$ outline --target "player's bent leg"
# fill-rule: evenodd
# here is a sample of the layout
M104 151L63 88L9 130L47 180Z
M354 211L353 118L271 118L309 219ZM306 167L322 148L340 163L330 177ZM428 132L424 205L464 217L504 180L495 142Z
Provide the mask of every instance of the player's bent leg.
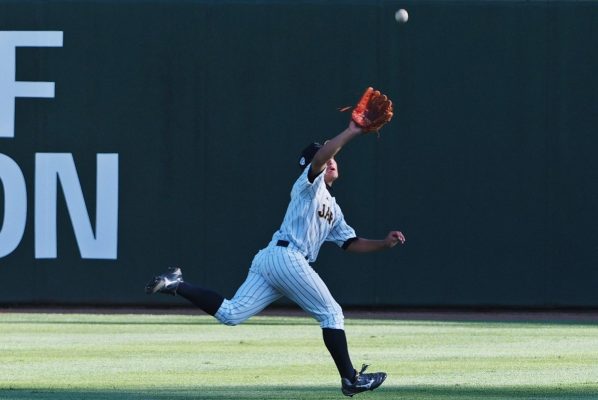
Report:
M208 314L214 316L225 300L223 296L211 290L186 282L182 282L178 285L177 294L189 301Z
M316 319L322 328L344 329L344 319L341 307L334 299L326 285L301 254L278 248L271 252L264 263L264 268L267 272L267 278L270 284Z
M180 268L169 268L168 272L156 276L151 279L146 286L145 290L147 294L159 293L173 295L178 295L190 301L210 315L213 315L218 310L224 299L221 295L212 291L183 281L182 272Z
M271 303L280 298L282 294L268 283L263 278L259 273L250 270L246 280L239 288L233 298L229 300L225 299L220 307L214 316L223 324L231 326L237 325L260 312Z

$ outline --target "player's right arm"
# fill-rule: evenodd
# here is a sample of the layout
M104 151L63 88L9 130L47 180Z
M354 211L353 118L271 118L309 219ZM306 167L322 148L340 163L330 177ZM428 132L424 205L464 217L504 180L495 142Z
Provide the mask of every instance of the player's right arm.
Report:
M309 174L310 182L326 168L326 163L338 153L342 148L346 144L355 137L363 133L362 129L356 125L353 121L350 121L349 125L346 129L330 140L327 141L317 152L312 160Z

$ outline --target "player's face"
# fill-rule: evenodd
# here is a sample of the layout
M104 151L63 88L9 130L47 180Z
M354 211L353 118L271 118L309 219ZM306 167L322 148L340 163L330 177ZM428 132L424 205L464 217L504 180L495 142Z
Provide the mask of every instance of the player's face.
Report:
M329 185L337 179L339 175L338 171L338 167L336 162L334 158L331 158L327 163L326 165L325 180Z

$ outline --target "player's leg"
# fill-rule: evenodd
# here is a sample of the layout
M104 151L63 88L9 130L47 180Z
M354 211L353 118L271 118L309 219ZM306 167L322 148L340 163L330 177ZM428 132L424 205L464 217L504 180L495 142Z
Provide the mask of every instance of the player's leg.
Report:
M189 301L202 310L210 315L214 316L222 304L225 299L223 296L209 289L183 281L178 285L177 294Z
M246 281L241 285L232 299L224 299L220 307L214 315L221 323L232 326L239 324L262 311L263 309L276 300L282 297L282 294L265 280L260 273L250 269Z
M355 372L349 354L344 328L344 319L341 308L332 296L324 283L301 255L281 249L275 249L269 255L263 266L269 272L265 275L272 285L276 287L287 297L299 305L307 312L320 322L323 332L324 342L332 357L342 378L353 379Z
M171 295L178 295L188 300L209 314L214 315L220 307L225 298L217 293L208 289L195 285L183 281L182 272L180 268L170 268L166 273L153 277L146 286L145 290L147 294L159 293Z
M326 328L322 328L323 338L325 345L333 359L341 377L346 379L353 380L355 376L355 371L349 355L348 347L344 329Z
M181 269L177 268L172 268L166 273L154 277L146 287L147 294L158 293L173 295L180 295L207 313L215 317L225 325L237 325L261 311L268 305L282 296L279 292L263 279L261 275L254 271L255 261L245 282L241 285L232 299L228 300L221 295L209 289L183 281Z
M308 264L300 273L294 276L290 282L298 282L294 290L297 294L296 288L301 288L300 294L293 300L320 322L323 334L324 342L334 361L341 377L341 389L343 394L350 396L368 390L374 390L382 384L387 376L385 372L364 373L368 365L364 365L359 373L353 367L349 354L347 341L344 329L344 317L341 308L332 296L328 288L319 276Z
M337 367L341 380L343 393L348 396L368 390L372 390L380 386L386 378L386 374L382 372L370 374L363 373L366 367L365 365L359 373L354 369L349 354L344 327L344 318L341 307L334 299L326 285L320 277L300 254L280 249L272 252L266 264L269 273L266 275L271 284L313 316L319 322L322 328L324 341Z

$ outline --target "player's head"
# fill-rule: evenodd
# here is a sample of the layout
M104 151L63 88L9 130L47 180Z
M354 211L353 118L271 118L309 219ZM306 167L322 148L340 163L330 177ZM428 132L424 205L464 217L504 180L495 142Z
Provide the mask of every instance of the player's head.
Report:
M306 148L304 148L301 154L298 165L302 172L310 163L317 152L323 145L317 142L309 144Z
M299 161L299 166L302 171L304 171L305 167L309 165L317 152L323 145L317 142L309 144L302 152ZM326 165L325 180L328 185L332 185L332 183L339 177L338 170L338 166L335 159L331 157L331 159L327 161Z

